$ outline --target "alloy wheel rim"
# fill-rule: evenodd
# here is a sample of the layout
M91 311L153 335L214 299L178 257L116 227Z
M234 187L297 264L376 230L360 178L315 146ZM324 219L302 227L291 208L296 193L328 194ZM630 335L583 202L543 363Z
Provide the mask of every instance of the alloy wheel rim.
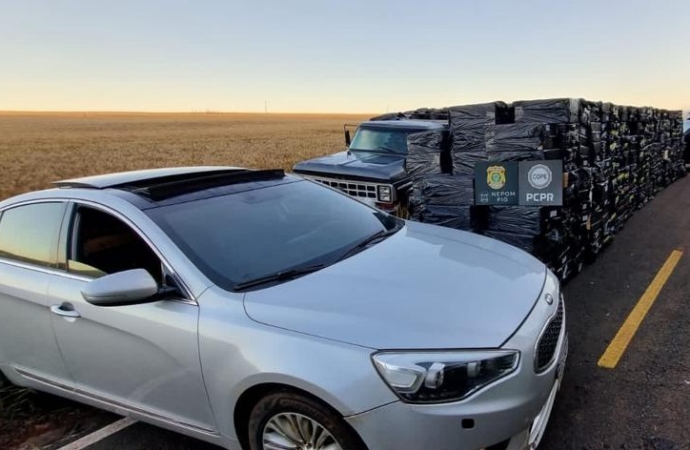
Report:
M262 438L263 450L342 450L341 446L325 427L318 422L306 416L296 413L281 413L272 417L265 425Z

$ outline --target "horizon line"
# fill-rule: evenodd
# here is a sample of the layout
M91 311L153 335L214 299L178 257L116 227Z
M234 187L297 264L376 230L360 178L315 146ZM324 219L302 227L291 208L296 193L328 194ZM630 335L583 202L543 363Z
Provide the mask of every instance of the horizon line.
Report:
M319 112L313 111L267 111L235 111L213 110L72 110L68 109L62 110L47 110L33 109L29 110L11 109L4 110L0 108L0 114L30 113L30 114L53 113L63 114L66 113L84 113L107 114L245 114L268 115L275 114L298 115L379 115L382 113L364 112L329 112L323 111Z
M273 111L251 110L226 110L204 109L192 109L188 110L178 109L173 110L133 109L104 109L100 110L96 109L0 109L0 113L15 112L56 112L65 113L70 112L125 113L207 113L211 114L216 113L268 114L276 113L285 114L387 114L380 112L374 112L340 111L336 112L322 111L305 111L283 110ZM677 110L690 111L690 105L679 108L667 108L657 107L653 105L627 105L612 103L615 105L624 107L651 108L670 111ZM436 109L451 108L455 106L464 106L491 102L480 102L446 106L442 107L434 107ZM431 109L432 107L420 107L418 108L408 109L397 111L392 110L387 113L401 112L409 110L427 108Z
M0 109L0 114L66 114L70 113L93 114L201 114L240 114L263 115L279 114L290 115L369 115L376 116L391 113L403 112L406 110L381 112L348 112L340 111L336 112L318 111L242 111L216 110L134 110L116 109L110 110L70 109L58 110L48 109L44 110L40 109ZM641 108L649 107L662 110L671 111L680 111L684 114L690 114L690 106L678 109L659 108L648 105L643 106L632 106ZM690 116L684 117L683 120L690 120ZM633 105L621 105L624 106L631 106Z

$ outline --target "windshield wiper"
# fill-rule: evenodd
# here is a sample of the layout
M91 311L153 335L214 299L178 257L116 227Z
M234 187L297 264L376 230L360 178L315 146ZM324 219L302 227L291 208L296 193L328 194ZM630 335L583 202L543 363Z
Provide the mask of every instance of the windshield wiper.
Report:
M281 271L254 279L236 284L234 287L235 290L242 290L273 282L286 281L294 279L307 274L315 272L324 268L328 265L324 264L317 264L314 265L285 270L286 271Z
M389 229L385 229L375 233L357 244L353 247L349 249L335 261L338 262L343 260L367 248L375 242L378 241L383 240L399 231L402 226L398 223L393 227Z

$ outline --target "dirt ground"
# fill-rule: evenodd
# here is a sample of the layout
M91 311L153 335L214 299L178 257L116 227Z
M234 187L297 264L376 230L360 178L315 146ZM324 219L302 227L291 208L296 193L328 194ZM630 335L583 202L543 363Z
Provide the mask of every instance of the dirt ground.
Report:
M112 415L98 410L53 396L15 387L0 388L0 449L7 450L29 450L40 449L48 447L57 448L61 442L68 442L77 437L97 429L113 420Z

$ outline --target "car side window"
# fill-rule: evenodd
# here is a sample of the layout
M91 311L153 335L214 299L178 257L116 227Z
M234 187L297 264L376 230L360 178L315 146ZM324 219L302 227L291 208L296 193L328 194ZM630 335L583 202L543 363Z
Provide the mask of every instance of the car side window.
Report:
M60 227L64 214L66 204L62 202L49 202L45 203L34 203L8 209L3 212L0 222L0 257L44 267L55 267L57 263L57 244Z
M163 284L163 273L161 261L147 243L128 225L119 219L105 212L92 208L81 206L77 208L73 223L69 245L67 266L69 272L95 278L105 275L138 268L147 270L159 284Z

